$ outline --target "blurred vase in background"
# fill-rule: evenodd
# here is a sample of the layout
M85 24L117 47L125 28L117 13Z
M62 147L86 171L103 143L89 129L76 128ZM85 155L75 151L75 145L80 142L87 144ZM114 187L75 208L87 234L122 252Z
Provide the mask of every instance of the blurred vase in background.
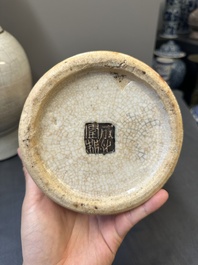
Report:
M185 63L181 60L186 55L180 48L173 40L169 40L169 41L163 44L158 48L160 49L155 50L154 53L156 57L154 58L153 67L163 78L169 85L172 89L178 89L179 87L182 83L184 79L186 72L186 67Z
M32 87L32 78L30 66L27 56L23 48L19 42L9 33L0 26L0 160L6 159L16 154L18 145L18 125L23 106L26 99Z
M198 8L197 8L189 15L188 22L189 26L191 30L189 36L190 38L194 39L198 39Z
M194 11L197 7L197 0L182 0L181 3L181 12L180 19L177 32L179 33L177 34L188 34L189 32L189 26L188 22L189 16L193 10Z
M181 4L182 0L167 0L166 3L164 12L163 17L163 25L162 32L160 36L167 39L173 39L178 37L177 33L180 21L181 13Z
M188 34L189 30L188 19L191 12L197 8L197 0L166 0L165 8L163 16L163 21L162 32L160 36L167 39L173 39L178 37L178 35L183 34Z

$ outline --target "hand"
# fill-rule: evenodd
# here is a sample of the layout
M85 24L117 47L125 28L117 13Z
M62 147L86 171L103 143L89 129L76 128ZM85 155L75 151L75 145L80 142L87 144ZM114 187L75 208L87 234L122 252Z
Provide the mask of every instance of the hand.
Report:
M165 190L161 190L145 203L139 207L128 212L110 216L99 216L80 214L64 208L58 205L45 196L39 188L38 188L24 167L24 171L26 182L26 192L23 204L22 211L21 237L22 241L23 265L74 265L78 264L85 265L108 265L112 264L116 253L127 232L139 221L162 206L168 198L168 194Z

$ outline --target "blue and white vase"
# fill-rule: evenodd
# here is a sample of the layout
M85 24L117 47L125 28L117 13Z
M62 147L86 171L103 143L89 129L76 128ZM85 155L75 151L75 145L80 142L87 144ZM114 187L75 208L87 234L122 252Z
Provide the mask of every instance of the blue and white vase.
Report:
M154 64L153 67L168 84L170 79L170 78L173 65L174 61L175 60L168 58L158 57L154 60Z
M186 72L186 66L184 62L180 59L174 59L174 62L172 67L170 76L168 82L169 86L173 89L177 89L182 83L184 79Z
M159 49L155 50L154 53L157 56L154 60L153 67L164 79L169 85L172 89L177 89L182 83L184 79L186 72L186 67L185 63L180 59L184 57L185 57L185 53L181 51L180 47L172 40L171 40L166 43L162 45Z
M173 39L178 37L177 33L181 15L181 1L183 0L167 0L166 3L166 5L163 17L163 27L161 37L169 39Z
M191 112L191 113L195 120L198 125L198 105L193 106L190 110Z
M177 33L180 34L188 34L189 32L189 27L188 20L190 13L194 11L197 7L197 0L182 0L181 6L181 10L180 19L179 21Z

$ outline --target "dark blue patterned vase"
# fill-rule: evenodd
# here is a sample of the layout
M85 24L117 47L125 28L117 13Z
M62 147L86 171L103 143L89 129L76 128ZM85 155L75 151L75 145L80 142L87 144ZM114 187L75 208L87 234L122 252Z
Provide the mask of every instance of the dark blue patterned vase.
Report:
M189 29L188 20L190 13L197 8L197 0L182 0L181 7L181 13L179 22L178 27L178 31L177 29L178 34L187 34L189 33Z
M181 4L182 0L167 0L163 17L163 27L161 37L169 39L172 39L177 38L177 34L178 28L180 22L181 12Z

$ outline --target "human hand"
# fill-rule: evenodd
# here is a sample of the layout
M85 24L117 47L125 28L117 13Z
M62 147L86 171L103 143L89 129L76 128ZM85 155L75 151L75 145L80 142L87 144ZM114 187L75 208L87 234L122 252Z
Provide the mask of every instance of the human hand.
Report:
M51 200L38 188L25 168L24 171L26 182L26 192L23 204L22 211L21 238L22 242L23 265L74 265L78 264L85 265L108 265L112 264L116 253L127 232L138 222L161 207L165 203L168 198L168 193L163 189L156 193L152 198L142 205L130 211L123 213L109 216L87 215L71 211L60 206Z

